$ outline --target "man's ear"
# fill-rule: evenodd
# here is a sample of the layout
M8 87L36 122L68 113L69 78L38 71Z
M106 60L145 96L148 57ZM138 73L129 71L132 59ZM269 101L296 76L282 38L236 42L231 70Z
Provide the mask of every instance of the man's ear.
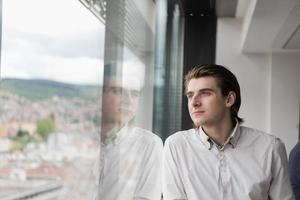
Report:
M227 96L226 99L226 106L229 107L230 107L235 103L236 99L236 93L234 91L230 91Z

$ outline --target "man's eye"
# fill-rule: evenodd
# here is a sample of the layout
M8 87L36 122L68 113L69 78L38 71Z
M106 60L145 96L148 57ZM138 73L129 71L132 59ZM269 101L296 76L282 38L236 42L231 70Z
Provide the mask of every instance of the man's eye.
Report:
M208 96L212 93L208 92L202 92L201 95L204 96Z
M187 96L187 99L191 99L193 95L190 94L185 96Z
M111 91L115 94L121 94L122 92L123 91L119 88L112 88Z

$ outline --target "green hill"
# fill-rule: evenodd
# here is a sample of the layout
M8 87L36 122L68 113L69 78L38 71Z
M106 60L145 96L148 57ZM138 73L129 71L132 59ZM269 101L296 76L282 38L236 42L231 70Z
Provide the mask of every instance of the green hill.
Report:
M91 100L96 98L100 90L100 86L92 85L80 85L70 84L53 81L47 80L31 79L27 80L23 79L5 78L0 81L0 91L5 91L13 93L27 98L33 100L40 100L50 98L56 96L67 98L81 98Z

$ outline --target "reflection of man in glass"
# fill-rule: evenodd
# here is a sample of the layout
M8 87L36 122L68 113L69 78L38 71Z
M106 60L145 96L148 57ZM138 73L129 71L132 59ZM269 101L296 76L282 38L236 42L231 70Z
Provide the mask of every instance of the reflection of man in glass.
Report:
M110 136L110 132L114 132L121 128L127 123L131 121L134 117L138 107L140 91L140 88L132 86L133 87L122 87L118 82L115 77L111 77L111 79L107 86L104 86L103 96L102 119L102 139L106 139Z
M104 200L127 199L160 199L161 194L160 177L160 173L162 144L161 139L149 131L133 126L133 121L137 111L139 102L139 96L142 84L143 71L132 68L124 70L122 74L118 76L115 74L106 75L102 101L102 117L101 144L99 192L98 199ZM128 73L128 70L138 70L131 73Z

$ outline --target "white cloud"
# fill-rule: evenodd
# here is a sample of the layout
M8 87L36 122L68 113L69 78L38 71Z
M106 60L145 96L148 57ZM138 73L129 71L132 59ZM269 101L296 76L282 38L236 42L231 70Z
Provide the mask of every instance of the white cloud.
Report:
M99 26L99 20L94 16L77 0L28 0L24 1L16 0L8 0L3 2L3 25L6 26L13 27L17 30L22 32L33 33L40 33L40 34L53 36L54 35L68 35L76 33L83 31L91 31L99 29L99 28L104 29L104 26Z
M139 58L132 53L129 49L125 47L124 50L123 54L124 62L123 60L122 79L122 85L126 88L130 88L139 89L143 87L144 86L145 72L145 64L141 62Z
M56 57L45 55L41 55L37 56L29 52L24 53L12 52L3 51L3 56L2 63L1 74L2 78L9 77L13 77L29 79L46 79L70 83L83 84L101 84L103 79L103 60L93 58L83 57L74 58L66 57Z
M47 79L71 83L84 84L98 84L102 83L103 69L104 30L104 25L94 16L77 0L28 0L24 1L16 0L8 0L3 2L3 27L1 71L1 77L32 78Z
M40 76L41 77L46 76L43 78L47 79L49 78L58 81L73 83L84 84L102 84L103 76L103 60L99 60L90 58L80 57L82 58L56 58L52 63L45 68Z

